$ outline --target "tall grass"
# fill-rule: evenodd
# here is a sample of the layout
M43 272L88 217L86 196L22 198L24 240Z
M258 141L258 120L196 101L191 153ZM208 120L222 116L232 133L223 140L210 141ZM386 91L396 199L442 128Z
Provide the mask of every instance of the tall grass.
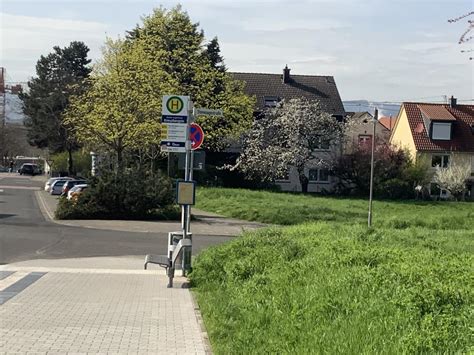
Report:
M196 258L191 277L215 354L262 354L275 353L296 354L319 353L337 354L374 353L463 353L474 351L472 333L474 326L472 311L474 303L474 205L467 203L394 202L376 201L374 205L374 228L366 228L367 202L359 199L328 198L289 194L230 189L199 189L197 199L198 207L232 217L290 226L269 228L244 235L227 244L208 249Z
M215 354L248 354L288 353L295 354L324 353L330 354L467 352L471 343L469 326L472 327L473 277L472 236L468 238L466 232L458 233L453 242L450 231L434 231L427 235L416 228L412 230L368 230L362 226L332 225L318 223L275 229L269 229L249 234L228 244L207 250L197 258L191 278L198 291L198 298Z
M336 223L367 224L367 217L368 201L362 199L326 197L308 195L239 189L211 188L198 188L196 200L198 208L235 218L272 224L287 225L293 225L306 222L325 221ZM474 204L467 202L440 202L418 201L399 202L389 201L374 201L373 210L373 221L375 227L387 227L399 229L405 229L412 226L446 230L459 229L474 229Z

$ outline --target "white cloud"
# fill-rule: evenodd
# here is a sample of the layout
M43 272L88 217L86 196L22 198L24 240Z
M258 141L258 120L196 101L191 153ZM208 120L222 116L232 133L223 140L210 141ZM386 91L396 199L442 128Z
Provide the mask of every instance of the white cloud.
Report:
M263 31L274 32L294 30L300 30L323 31L339 29L347 26L338 21L334 21L325 19L318 19L317 21L314 19L309 20L301 19L295 21L292 19L284 19L276 21L266 21L259 17L239 21L245 31Z
M91 50L90 55L93 58L98 56L100 52L100 48L105 38L109 26L98 22L85 21L14 15L5 13L0 13L1 19L1 32L0 58L3 67L5 66L11 79L17 81L24 81L29 78L25 75L26 72L33 73L36 62L41 55L45 55L51 52L54 46L66 46L72 41L83 41L88 45Z

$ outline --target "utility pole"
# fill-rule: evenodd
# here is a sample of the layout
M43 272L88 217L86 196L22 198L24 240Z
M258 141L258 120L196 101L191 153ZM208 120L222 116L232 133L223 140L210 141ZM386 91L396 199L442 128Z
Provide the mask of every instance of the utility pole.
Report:
M373 125L372 145L371 148L371 161L370 182L369 202L368 221L368 227L371 227L372 223L372 212L373 188L374 166L374 159L375 143L376 125L378 121L378 110L376 107L375 110L373 121L372 119Z

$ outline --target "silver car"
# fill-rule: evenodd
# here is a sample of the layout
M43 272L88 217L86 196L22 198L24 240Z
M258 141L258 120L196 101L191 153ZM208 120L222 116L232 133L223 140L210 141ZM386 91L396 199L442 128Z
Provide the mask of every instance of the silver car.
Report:
M56 177L48 179L46 183L45 182L44 190L48 192L50 192L51 185L57 180L61 179L64 180L72 180L72 178L66 177Z
M52 182L50 189L50 191L49 191L51 195L58 195L62 194L62 192L63 186L66 181L70 180L70 178L61 178Z

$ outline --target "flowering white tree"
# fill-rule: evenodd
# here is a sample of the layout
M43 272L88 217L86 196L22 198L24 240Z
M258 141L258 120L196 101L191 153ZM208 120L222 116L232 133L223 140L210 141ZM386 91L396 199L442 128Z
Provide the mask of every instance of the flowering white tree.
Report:
M463 198L466 190L466 182L469 177L471 173L470 168L468 164L450 164L450 166L446 168L440 168L439 165L436 169L436 172L434 176L434 181L442 188L450 192L456 199L459 197Z
M243 152L234 167L239 169L251 178L257 178L268 182L286 176L289 166L295 167L298 173L303 192L307 192L308 177L304 173L305 168L328 166L329 162L322 160L315 152L319 150L337 146L343 138L344 124L323 110L319 102L305 99L293 99L288 101L282 101L275 108L271 109L261 118L255 120L252 128L244 139L243 146Z

